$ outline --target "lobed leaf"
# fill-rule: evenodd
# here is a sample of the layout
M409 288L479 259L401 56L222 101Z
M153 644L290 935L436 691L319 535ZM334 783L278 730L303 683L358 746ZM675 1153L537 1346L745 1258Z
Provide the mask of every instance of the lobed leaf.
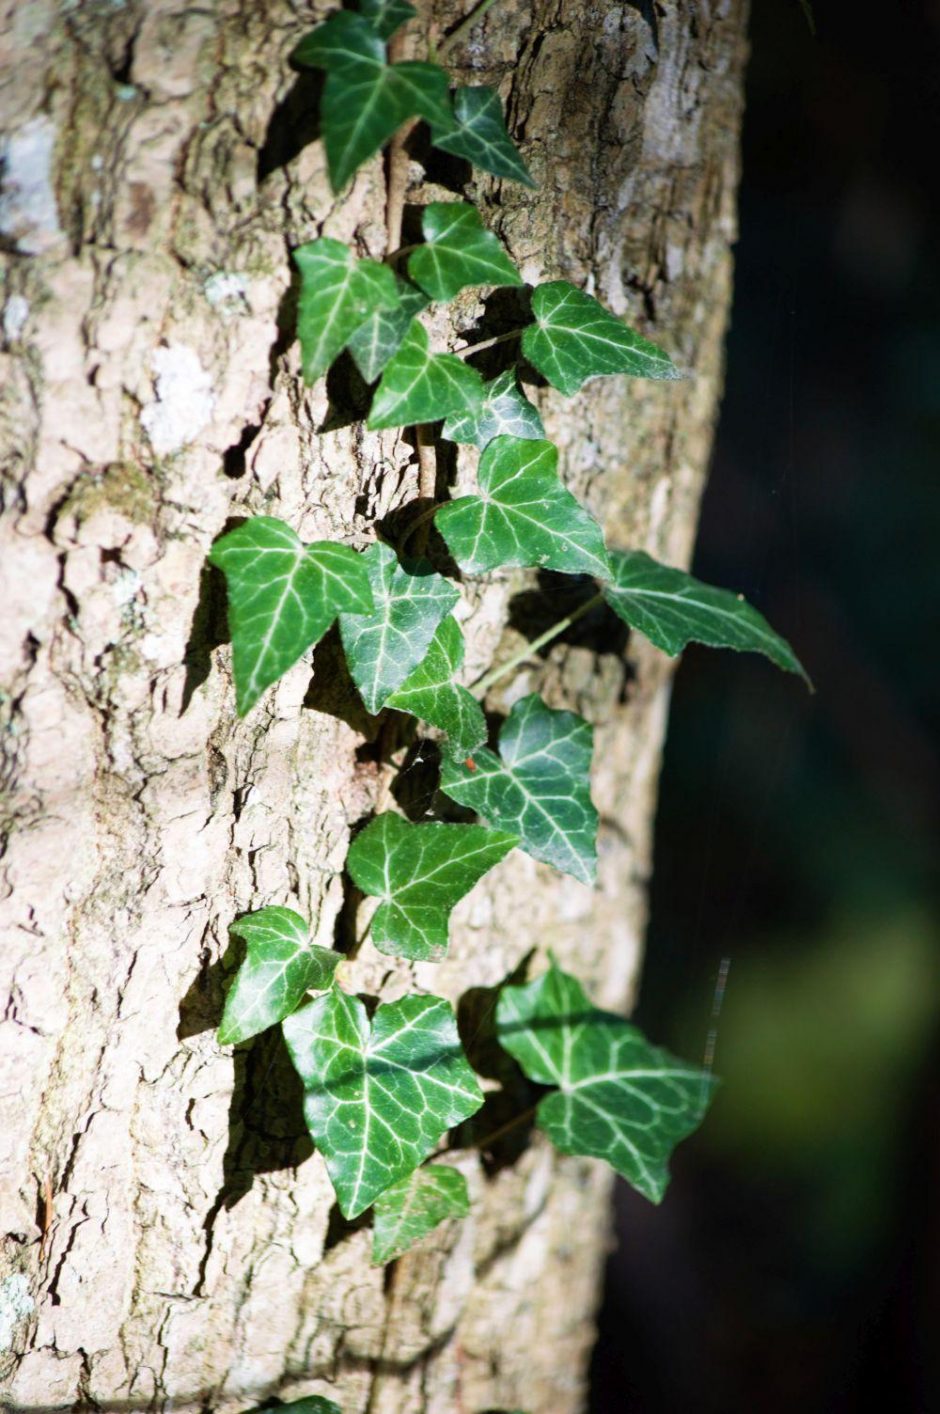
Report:
M596 867L597 812L591 800L589 778L594 735L588 723L572 712L549 709L535 693L514 704L499 736L500 756L485 748L474 753L473 766L446 760L442 763L441 788L450 798L474 810L497 827L520 836L520 847L527 853L586 883L593 883Z
M332 985L334 970L342 958L340 953L311 944L307 922L293 910L279 906L267 906L229 924L229 933L246 941L247 954L227 995L218 1037L220 1044L227 1045L244 1041L282 1020L296 1008L308 990L325 990Z
M296 249L292 255L301 277L297 327L301 348L304 379L309 385L326 371L354 333L370 316L377 317L380 311L395 311L400 302L395 277L388 267L368 259L358 260L348 246L337 240L321 238Z
M306 546L288 525L275 518L257 515L216 541L208 558L226 577L238 716L244 716L263 692L324 635L339 613L351 618L374 609L366 560L351 548L324 540Z
M413 824L393 813L380 814L355 838L346 861L353 882L367 895L383 899L370 924L374 945L385 954L417 960L438 961L447 950L449 917L454 907L519 841L518 836L476 825L429 823Z
M418 320L413 320L398 350L387 364L373 400L367 424L370 429L417 425L442 419L453 413L474 411L483 401L482 375L454 354L432 355L427 332Z
M408 1177L386 1189L375 1202L374 1215L372 1262L376 1265L383 1265L397 1258L446 1220L466 1217L470 1210L469 1197L466 1179L458 1170L447 1165L436 1164L419 1167Z
M789 645L741 595L706 584L681 570L663 565L641 551L611 553L612 578L601 587L606 601L619 617L668 654L675 656L692 640L710 646L762 653L781 669L801 675L808 684L808 676Z
M418 13L409 0L359 0L358 10L364 16L381 39L386 40L401 26Z
M440 150L465 158L479 169L500 177L517 181L531 188L536 185L506 129L501 102L496 91L486 86L458 87L454 94L452 109L446 116L430 119L432 144Z
M391 547L376 542L361 555L369 580L373 607L369 613L341 614L338 622L349 671L369 712L376 714L426 656L439 625L460 597L457 587L433 571L426 561L416 560L401 564Z
M307 1126L326 1163L343 1215L351 1219L366 1209L387 1187L405 1177L428 1157L446 1131L479 1110L484 1096L462 1050L452 1006L440 997L412 995L378 1006L371 1023L363 1003L335 988L294 1013L282 1023L286 1044L305 1089L304 1109Z
M674 379L680 376L668 355L631 329L589 295L565 281L554 281L537 287L533 292L532 305L535 322L523 331L522 352L535 369L554 387L568 395L576 393L587 379L597 375L621 373L654 379Z
M535 407L524 395L518 385L515 369L511 367L483 386L483 402L472 411L453 413L445 423L442 435L451 441L474 445L483 450L496 436L505 435L534 440L544 438L544 429L540 415Z
M398 276L394 276L398 299L396 308L378 310L366 319L353 333L346 346L364 381L368 383L374 382L400 347L415 315L427 307L429 300L423 292Z
M465 202L435 202L425 207L422 214L422 230L424 241L408 258L408 270L412 279L434 300L449 301L462 289L469 286L517 286L523 284L522 278L496 235L486 229L476 208Z
M462 497L441 507L434 516L436 525L461 569L472 575L501 567L542 567L566 573L609 576L610 568L602 532L597 522L562 485L557 474L558 451L552 443L499 435L483 451L477 473L481 494Z
M446 750L450 755L465 758L485 741L487 733L485 718L480 704L466 688L453 682L453 677L462 665L464 654L464 638L456 621L450 614L439 626L426 655L401 686L387 698L385 705L410 714L439 728L447 734Z
M577 980L554 965L531 985L503 987L496 1009L497 1033L503 1047L515 1058L531 1081L556 1088L539 1102L535 1121L563 1153L603 1158L649 1200L659 1203L668 1184L668 1160L675 1146L701 1124L717 1082L710 1074L650 1045L639 1030L620 1017L593 1007Z

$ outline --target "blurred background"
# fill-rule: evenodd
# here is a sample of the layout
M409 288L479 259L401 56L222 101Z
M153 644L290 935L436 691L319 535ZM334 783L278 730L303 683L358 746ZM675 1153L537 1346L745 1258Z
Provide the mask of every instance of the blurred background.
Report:
M940 3L906 0L864 14L851 0L813 0L813 29L801 0L754 0L735 297L725 398L694 568L701 577L744 592L793 643L818 688L814 698L759 659L690 648L676 680L659 811L648 952L636 1019L651 1036L691 1059L706 1053L717 981L727 973L714 1063L724 1083L703 1131L679 1149L665 1206L655 1210L619 1184L616 1251L610 1259L593 1376L592 1414L786 1414L940 1410L940 763L936 735L940 642Z

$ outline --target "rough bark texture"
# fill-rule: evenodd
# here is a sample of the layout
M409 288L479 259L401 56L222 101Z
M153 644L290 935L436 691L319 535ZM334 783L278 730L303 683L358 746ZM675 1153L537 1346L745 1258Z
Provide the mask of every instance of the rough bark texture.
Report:
M337 656L328 641L237 722L217 583L203 570L207 549L231 515L263 511L283 517L303 535L367 544L374 524L416 495L417 457L407 438L364 433L342 387L302 389L292 335L289 248L322 232L384 256L384 164L370 162L341 201L330 197L310 112L317 83L290 73L286 55L323 7L284 0L70 0L6 0L1 233L5 268L0 418L6 497L2 642L7 851L2 863L3 963L11 991L3 1034L1 1370L12 1407L234 1411L270 1395L331 1394L348 1414L470 1414L493 1406L556 1414L581 1409L599 1266L607 1241L608 1176L599 1164L563 1159L530 1134L485 1171L473 1150L461 1158L476 1202L471 1220L441 1230L388 1273L369 1267L369 1230L338 1221L323 1164L303 1135L296 1085L274 1040L223 1051L213 1035L232 962L226 927L236 913L276 901L298 907L327 946L351 926L342 870L351 828L371 811L390 770L368 744L376 730L335 686ZM680 385L603 380L569 403L547 389L538 395L568 481L603 518L613 541L687 563L715 410L729 289L746 0L502 0L455 58L465 80L497 82L540 188L472 186L528 278L572 277L663 343L692 375ZM595 796L602 814L600 880L594 892L515 853L464 903L447 963L396 968L366 945L346 980L387 999L416 985L454 998L499 983L531 950L552 948L607 1005L626 1006L639 956L652 814L671 665L646 645L587 637L520 671L489 703L497 712L533 687L597 724ZM517 647L535 601L519 575L468 587L468 680ZM412 162L412 201L448 195ZM473 297L457 310L464 327L483 309ZM446 30L459 12L441 4L432 19Z

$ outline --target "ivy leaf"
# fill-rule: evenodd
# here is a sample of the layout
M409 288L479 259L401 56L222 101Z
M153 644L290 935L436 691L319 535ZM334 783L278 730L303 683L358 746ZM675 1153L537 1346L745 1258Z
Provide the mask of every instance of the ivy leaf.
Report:
M380 150L400 126L415 115L437 123L451 121L448 77L438 65L417 60L388 65L384 43L366 15L341 10L306 36L291 55L297 64L326 70L327 76L321 103L320 117L333 192L340 192L363 162Z
M287 1047L305 1088L304 1112L309 1131L325 1160L343 1216L351 1219L366 1209L390 1185L405 1177L430 1154L446 1131L479 1110L483 1095L463 1052L452 1007L442 998L410 994L396 1002L378 1006L371 1023L361 1001L335 988L285 1019L282 1024Z
M377 310L358 327L347 342L347 348L365 382L372 383L377 379L393 355L398 351L415 315L421 312L429 303L427 296L407 281L394 275L399 303L394 309Z
M219 1043L225 1045L241 1042L279 1022L296 1008L307 990L324 990L331 986L336 965L342 960L341 954L310 943L308 925L300 915L285 907L267 906L229 924L229 932L247 943L247 954L228 993L218 1034Z
M439 626L426 655L401 686L387 698L385 705L410 714L443 730L447 735L446 751L462 759L471 754L486 739L487 731L485 718L480 704L466 688L451 681L464 662L464 639L456 620L450 615Z
M304 379L309 385L325 372L355 331L365 320L381 311L394 311L399 301L395 277L388 267L368 259L358 260L347 245L329 238L321 238L295 249L293 257L301 276L297 328L301 347Z
M772 629L764 617L742 597L727 590L708 585L681 570L661 564L642 551L611 553L610 558L613 574L611 581L602 586L606 602L625 623L642 633L665 653L675 656L692 640L711 646L760 652L783 670L800 674L809 685L809 678L787 642Z
M476 207L464 202L437 202L426 205L421 216L424 241L408 258L408 270L411 277L434 300L449 301L462 289L469 286L517 286L523 284L522 278L497 236L485 228Z
M476 825L429 823L413 824L392 812L380 815L357 836L348 853L347 866L354 883L368 895L383 899L371 922L371 938L381 952L414 960L438 961L447 950L449 918L453 908L519 841L518 836Z
M342 1414L341 1408L334 1402L322 1396L307 1396L285 1404L258 1406L246 1414L276 1414L301 1414Z
M575 394L586 380L596 375L622 373L645 378L674 379L681 377L668 355L634 331L604 308L592 297L564 280L537 286L532 295L532 307L536 322L525 329L522 336L522 352L535 369L554 387L567 395Z
M419 1167L408 1177L386 1189L375 1202L372 1261L376 1265L383 1265L397 1258L447 1219L466 1217L470 1210L467 1182L463 1174L448 1165L435 1164Z
M502 1046L514 1057L532 1082L558 1087L538 1104L535 1121L563 1153L604 1158L644 1196L658 1204L668 1183L667 1161L676 1145L700 1125L717 1082L708 1073L650 1045L639 1030L620 1017L593 1007L577 980L554 965L531 985L503 987L497 1007L497 1031Z
M374 396L367 424L371 430L397 426L413 426L442 419L452 413L475 411L483 401L482 375L454 354L431 355L428 334L420 321L414 319L398 350L388 363Z
M327 540L305 545L288 525L274 517L256 516L217 540L207 558L226 575L238 716L244 716L265 690L322 637L340 612L353 616L371 611L373 603L365 558L350 548Z
M338 621L349 671L369 712L375 714L384 706L389 696L401 686L427 653L441 620L450 612L460 595L455 585L433 571L426 561L418 560L400 564L392 548L377 542L360 556L367 572L374 606L370 613L342 613Z
M446 760L442 763L441 789L452 799L474 810L497 826L521 836L520 846L527 854L587 883L593 882L596 868L597 812L590 798L589 777L594 735L588 723L572 712L549 709L535 693L516 702L500 732L500 756L485 748L475 752L473 767Z
M501 102L495 90L486 86L458 87L453 98L453 111L444 119L431 119L431 143L440 150L465 158L482 171L520 182L533 189L536 185L506 129Z
M558 451L552 443L499 435L484 449L477 472L482 495L464 496L438 509L434 521L460 568L474 575L502 566L536 566L572 574L580 573L608 577L610 570L602 532L596 521L562 485L557 474Z
M368 21L381 39L386 40L403 24L415 16L418 11L406 0L359 0L358 10Z
M526 439L540 439L544 437L544 427L537 409L526 398L519 387L514 367L484 385L484 400L475 411L452 414L445 423L442 435L451 441L474 445L481 449L500 434Z

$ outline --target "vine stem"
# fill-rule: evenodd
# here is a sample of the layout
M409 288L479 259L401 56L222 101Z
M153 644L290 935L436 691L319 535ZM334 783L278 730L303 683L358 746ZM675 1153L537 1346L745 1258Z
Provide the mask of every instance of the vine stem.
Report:
M456 351L459 357L463 357L471 353L480 352L505 342L519 338L524 331L520 328L483 340L477 343L468 345Z
M504 662L492 669L474 684L472 690L481 701L490 688L545 645L553 640L597 605L603 602L603 594L598 592L567 616L554 624L542 634Z
M437 47L435 56L438 60L442 59L467 36L480 21L496 0L480 0L480 2L471 12Z

